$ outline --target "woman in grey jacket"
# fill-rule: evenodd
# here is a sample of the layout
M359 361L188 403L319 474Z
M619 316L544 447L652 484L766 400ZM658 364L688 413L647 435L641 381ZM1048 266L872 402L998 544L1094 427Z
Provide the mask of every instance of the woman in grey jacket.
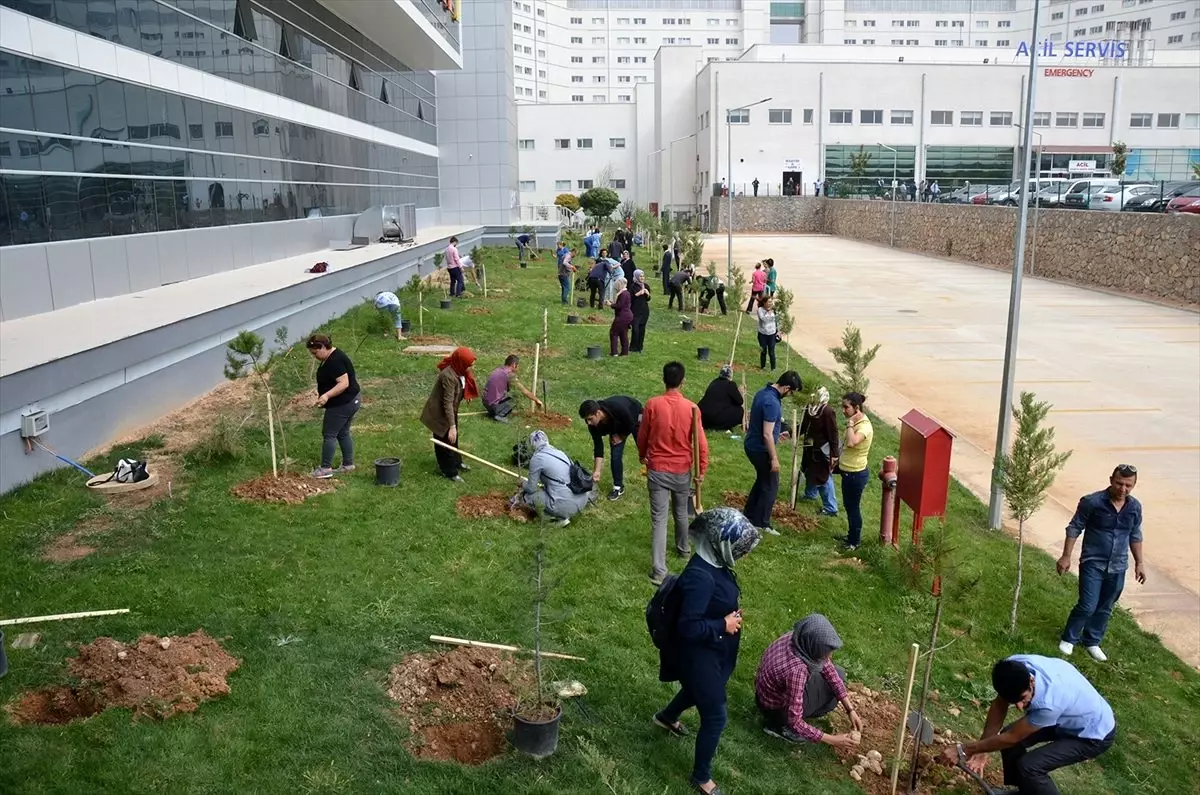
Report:
M547 435L539 429L530 435L530 446L533 451L529 464L529 475L523 482L518 496L526 506L542 512L560 526L566 526L572 517L584 509L592 499L592 493L576 494L570 488L570 459L565 453L550 445Z

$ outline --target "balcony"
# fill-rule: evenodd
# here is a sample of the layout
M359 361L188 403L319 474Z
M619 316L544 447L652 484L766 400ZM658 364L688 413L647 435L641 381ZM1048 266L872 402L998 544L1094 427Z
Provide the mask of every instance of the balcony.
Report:
M462 68L461 27L459 22L452 21L451 15L438 0L337 0L320 0L321 4L365 34L410 68L421 70L449 70ZM456 6L463 0L455 0Z

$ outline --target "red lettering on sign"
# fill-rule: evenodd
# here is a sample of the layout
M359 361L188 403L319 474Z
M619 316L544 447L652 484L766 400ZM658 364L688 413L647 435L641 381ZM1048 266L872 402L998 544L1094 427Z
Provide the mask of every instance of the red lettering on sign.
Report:
M1044 76L1049 77L1068 77L1089 78L1093 75L1095 70L1090 68L1066 68L1058 67L1056 68L1048 68L1044 69Z

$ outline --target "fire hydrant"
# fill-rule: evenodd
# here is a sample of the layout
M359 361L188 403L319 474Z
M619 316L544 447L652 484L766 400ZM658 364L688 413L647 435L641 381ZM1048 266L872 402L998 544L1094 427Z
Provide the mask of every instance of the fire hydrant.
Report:
M886 456L881 463L881 468L878 476L883 486L882 491L880 521L880 544L895 544L894 509L896 496L898 463L895 457Z

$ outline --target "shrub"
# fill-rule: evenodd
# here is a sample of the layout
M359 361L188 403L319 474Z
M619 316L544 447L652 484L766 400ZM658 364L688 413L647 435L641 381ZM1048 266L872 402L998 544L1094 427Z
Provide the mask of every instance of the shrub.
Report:
M220 415L192 450L191 455L199 463L208 465L224 463L241 459L245 453L245 446L242 429L252 415L248 415L239 422L226 415Z
M590 216L601 219L608 219L622 202L616 192L608 188L596 187L585 191L579 198L581 208Z
M562 193L555 197L554 204L574 212L581 208L580 200L576 195L569 193Z

